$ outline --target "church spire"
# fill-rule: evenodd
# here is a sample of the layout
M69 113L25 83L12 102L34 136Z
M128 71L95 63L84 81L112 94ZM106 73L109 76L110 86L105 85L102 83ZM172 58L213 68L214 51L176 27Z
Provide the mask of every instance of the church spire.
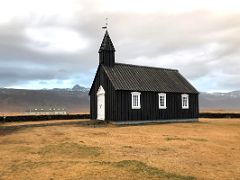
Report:
M99 54L99 64L102 64L108 66L114 66L115 60L115 49L110 37L107 30L106 31L104 37L99 50L98 52Z
M106 29L105 35L102 42L101 47L100 45L99 53L103 51L111 51L115 52L115 49L110 37L107 30Z

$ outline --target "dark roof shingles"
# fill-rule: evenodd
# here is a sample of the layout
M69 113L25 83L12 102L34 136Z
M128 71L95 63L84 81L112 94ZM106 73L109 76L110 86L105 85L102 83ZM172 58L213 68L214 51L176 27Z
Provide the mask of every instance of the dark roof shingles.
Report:
M102 65L104 70L109 78L113 85L116 90L121 90L142 91L166 92L191 93L199 93L180 73L176 70L160 68L141 66L127 64L115 63L114 67L110 67Z

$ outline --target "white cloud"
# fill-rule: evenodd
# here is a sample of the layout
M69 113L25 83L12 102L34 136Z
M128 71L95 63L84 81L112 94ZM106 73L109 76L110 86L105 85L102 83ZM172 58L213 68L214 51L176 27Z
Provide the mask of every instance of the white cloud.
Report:
M201 10L213 11L220 14L225 13L234 13L239 12L240 6L240 2L237 0L182 0L167 0L169 1L163 0L130 0L132 1L126 0L117 1L111 0L101 0L102 6L98 6L103 10L101 11L114 12L120 12L143 13L162 13L173 14L190 12L194 11Z
M33 17L38 19L39 21L41 18L45 18L56 17L61 18L61 20L68 20L68 21L73 18L76 11L80 11L82 8L81 4L75 2L77 1L74 0L0 0L0 23L5 23L15 19L23 19L27 18L32 24L32 21L31 21Z
M85 38L75 31L70 29L55 27L47 27L43 28L30 28L26 29L26 34L28 38L29 36L30 42L29 46L36 49L48 52L57 52L55 51L63 52L61 51L70 52L76 52L83 49L87 48L88 44L88 42Z

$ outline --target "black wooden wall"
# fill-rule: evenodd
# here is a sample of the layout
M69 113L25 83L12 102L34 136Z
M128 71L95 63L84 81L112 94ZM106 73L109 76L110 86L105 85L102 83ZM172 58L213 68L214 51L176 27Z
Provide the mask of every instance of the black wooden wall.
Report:
M181 94L183 93L166 93L167 99L167 109L159 109L158 94L159 92L141 92L141 109L131 109L131 91L116 91L116 103L115 107L117 110L112 119L116 121L133 120L156 120L179 119L185 119L198 118L199 109L198 98L198 94L189 94L189 109L182 109L182 105Z
M198 94L189 94L189 109L182 109L181 93L166 93L167 97L167 109L159 109L158 94L159 92L141 92L141 109L131 109L131 91L125 91L119 90L115 91L110 81L105 73L103 69L100 65L95 78L92 88L90 92L90 107L91 119L97 119L97 98L96 94L100 85L102 85L105 91L105 119L112 121L151 120L156 120L179 119L185 119L198 118L199 108L198 98Z
M103 64L107 66L114 66L115 60L115 56L114 52L110 51L104 51L100 53L99 54L99 64Z
M116 98L116 92L113 87L107 76L103 70L103 69L101 65L98 68L97 73L94 80L93 85L89 94L90 94L90 113L91 119L97 119L97 96L96 94L101 84L105 91L105 119L108 120L112 120L113 115L112 115L116 109L115 106Z

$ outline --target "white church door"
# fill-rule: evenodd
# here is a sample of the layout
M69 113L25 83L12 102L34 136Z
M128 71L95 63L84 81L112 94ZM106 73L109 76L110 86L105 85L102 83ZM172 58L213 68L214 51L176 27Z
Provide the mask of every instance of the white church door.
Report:
M105 120L105 92L102 86L100 86L97 92L97 119L100 120Z

